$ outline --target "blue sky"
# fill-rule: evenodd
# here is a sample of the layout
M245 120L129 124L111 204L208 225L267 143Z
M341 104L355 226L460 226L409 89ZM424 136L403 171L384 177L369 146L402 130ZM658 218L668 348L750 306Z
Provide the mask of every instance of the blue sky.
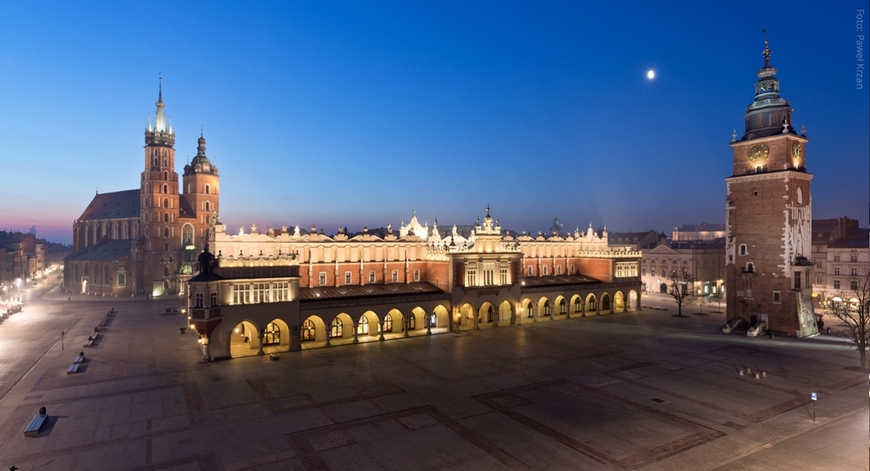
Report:
M684 223L724 222L725 177L731 175L731 132L742 134L743 116L753 97L754 74L763 64L763 27L768 29L782 94L794 108L794 125L806 125L815 219L847 215L868 223L868 87L856 91L856 14L867 2L850 0L824 6L808 2L698 2L661 6L646 2L620 2L589 6L576 2L393 2L306 2L295 4L256 2L112 2L2 3L0 15L0 85L5 106L0 118L0 229L26 229L36 224L39 236L69 243L72 223L96 192L138 188L147 115L154 112L158 74L163 74L164 98L176 132L177 171L194 155L201 126L208 141L208 155L221 171L221 219L235 232L241 225L324 227L328 233L343 225L352 230L408 221L414 208L421 220L445 225L474 223L489 204L506 229L546 230L556 216L568 227L606 224L609 230L665 230ZM644 77L649 68L657 72L654 81Z

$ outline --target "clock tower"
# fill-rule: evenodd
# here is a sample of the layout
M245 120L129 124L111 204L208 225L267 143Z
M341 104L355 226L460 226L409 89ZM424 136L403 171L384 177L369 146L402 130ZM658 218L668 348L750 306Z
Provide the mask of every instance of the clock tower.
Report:
M738 141L736 131L730 144L733 151L733 175L727 178L726 215L726 278L727 320L741 319L745 322L767 322L767 329L783 334L807 337L818 333L811 298L812 292L811 231L812 211L810 191L811 174L807 173L805 151L808 140L803 131L799 135L792 126L792 111L788 101L781 97L779 80L775 76L777 69L771 66L769 41L765 38L764 67L757 72L758 80L755 84L755 99L747 108L744 134Z

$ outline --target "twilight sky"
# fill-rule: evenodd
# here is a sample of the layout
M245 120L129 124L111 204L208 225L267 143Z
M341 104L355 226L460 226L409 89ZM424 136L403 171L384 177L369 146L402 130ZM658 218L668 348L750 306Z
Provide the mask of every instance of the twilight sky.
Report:
M221 172L221 219L233 233L256 222L259 228L315 224L333 234L339 225L354 230L408 221L414 208L421 222L439 220L439 225L473 224L489 204L505 229L547 230L557 216L567 228L607 225L609 230L668 230L683 223L724 222L725 177L731 175L731 130L742 136L745 107L752 101L757 70L763 66L763 27L767 28L782 95L794 107L794 127L807 126L807 170L815 175L812 184L814 219L849 215L868 225L868 114L868 86L856 90L857 36L870 30L863 0L850 0L824 5L813 2L696 2L664 7L655 2L463 2L301 2L290 7L281 2L179 2L2 2L0 12L0 86L4 104L0 125L0 230L25 230L36 224L38 236L61 242L72 241L71 226L96 193L138 188L142 164L146 116L154 113L159 72L163 77L164 101L176 133L176 171L194 156L201 126L208 141L208 155ZM655 80L645 78L649 68L657 71Z

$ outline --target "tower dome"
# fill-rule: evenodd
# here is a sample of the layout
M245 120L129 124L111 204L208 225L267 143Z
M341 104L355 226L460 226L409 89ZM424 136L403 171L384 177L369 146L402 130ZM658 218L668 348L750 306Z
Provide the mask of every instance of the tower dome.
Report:
M769 46L769 40L765 37L765 47L763 53L764 65L756 74L759 79L755 85L755 100L748 105L745 117L745 132L740 141L742 141L786 133L796 134L791 125L792 121L792 110L788 101L779 95L779 80L775 76L777 69L770 65L771 50Z

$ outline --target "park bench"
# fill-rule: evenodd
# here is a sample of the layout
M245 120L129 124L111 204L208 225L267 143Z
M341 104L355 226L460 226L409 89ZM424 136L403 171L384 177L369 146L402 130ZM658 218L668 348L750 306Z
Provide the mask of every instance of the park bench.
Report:
M47 412L45 407L41 407L38 414L34 416L30 423L25 430L24 433L25 436L30 437L37 436L41 429L47 419Z
M83 352L79 352L81 353L74 359L74 363L83 363L85 356Z
M68 375L74 374L78 374L79 367L82 365L79 363L73 363L69 368L67 372Z
M90 338L89 338L87 342L82 346L87 347L93 347L93 344L94 340Z
M280 358L279 355L278 355L274 353L269 353L269 357L271 361L275 361L279 359Z

